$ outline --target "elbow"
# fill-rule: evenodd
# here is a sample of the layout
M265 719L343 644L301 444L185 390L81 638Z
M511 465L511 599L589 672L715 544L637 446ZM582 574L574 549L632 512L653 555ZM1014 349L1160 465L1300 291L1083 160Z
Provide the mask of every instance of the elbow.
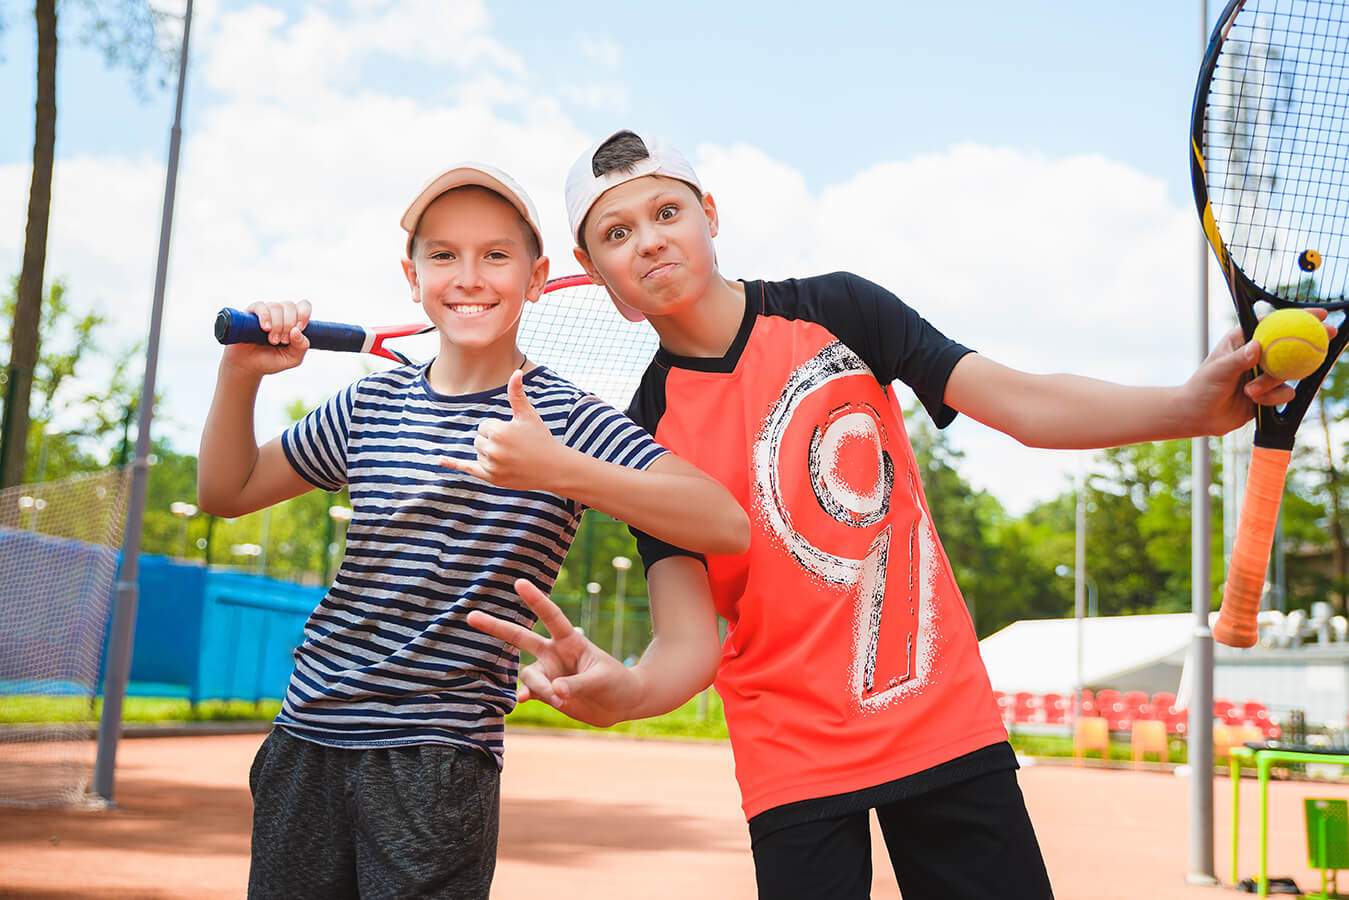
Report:
M197 504L201 512L221 518L234 518L244 514L250 510L239 509L238 496L232 497L214 492L206 485L199 482Z
M713 685L720 662L722 654L719 635L714 631L708 640L701 642L699 656L691 669L695 674L694 683L696 687L693 694L695 696Z
M740 555L746 553L749 549L751 541L751 527L748 515L737 502L734 506L734 514L729 517L721 541L722 545L712 552L727 555Z
M720 553L727 556L737 556L750 551L750 518L738 503L733 502L731 504L731 513L722 518L723 526L716 534L715 545L707 549L707 553Z

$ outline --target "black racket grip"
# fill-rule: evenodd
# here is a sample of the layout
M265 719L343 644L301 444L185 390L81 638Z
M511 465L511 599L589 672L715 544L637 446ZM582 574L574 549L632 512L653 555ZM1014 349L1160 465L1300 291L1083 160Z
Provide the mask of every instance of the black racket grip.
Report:
M350 352L362 352L366 341L366 331L358 326L336 322L310 321L302 331L315 349ZM269 333L261 327L255 314L233 308L224 308L219 311L215 320L214 333L218 342L222 344L244 343L269 344Z

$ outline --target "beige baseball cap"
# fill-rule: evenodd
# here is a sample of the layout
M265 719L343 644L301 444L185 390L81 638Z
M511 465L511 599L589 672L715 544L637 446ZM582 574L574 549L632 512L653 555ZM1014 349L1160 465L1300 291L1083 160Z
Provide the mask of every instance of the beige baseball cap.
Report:
M401 226L408 234L406 253L411 257L413 239L421 218L431 203L446 191L465 186L478 186L494 191L511 203L533 232L542 253L543 241L538 215L529 196L517 182L504 172L492 166L475 162L461 162L431 179L417 195L400 219Z
M579 231L590 209L603 193L613 187L646 175L662 175L683 181L691 185L701 193L703 189L692 166L682 154L667 141L659 137L643 135L629 129L622 129L595 143L572 164L566 181L565 197L572 237L579 241ZM609 141L621 134L631 134L645 146L649 156L629 168L596 174L593 161L596 151Z

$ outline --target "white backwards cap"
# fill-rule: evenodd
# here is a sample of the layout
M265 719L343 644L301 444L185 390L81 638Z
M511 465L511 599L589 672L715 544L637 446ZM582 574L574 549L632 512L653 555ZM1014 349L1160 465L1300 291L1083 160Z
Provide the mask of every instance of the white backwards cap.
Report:
M658 137L641 135L628 129L623 129L593 144L571 167L566 181L565 198L572 237L579 241L580 228L592 206L604 192L614 187L643 176L660 175L684 181L702 193L702 187L693 168L683 155L667 141ZM645 146L649 157L638 161L630 167L597 174L594 165L594 157L597 150L616 136L630 133Z

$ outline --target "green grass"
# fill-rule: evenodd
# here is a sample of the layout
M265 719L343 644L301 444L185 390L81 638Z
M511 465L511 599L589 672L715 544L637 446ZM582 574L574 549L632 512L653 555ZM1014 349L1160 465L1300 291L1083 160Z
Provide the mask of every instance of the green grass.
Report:
M1018 733L1014 731L1010 737L1010 742L1018 754L1035 757L1069 757L1073 755L1072 738L1067 735L1037 735ZM1112 761L1132 761L1132 753L1130 741L1111 740L1108 758ZM1187 758L1187 746L1184 740L1170 739L1169 744L1169 754L1168 761L1172 763L1184 763ZM1100 754L1094 750L1085 754L1088 760L1100 760ZM1149 754L1145 759L1156 762L1156 754Z
M123 721L127 723L170 723L238 721L271 721L280 710L280 700L265 700L255 703L244 701L204 701L193 706L187 699L165 698L126 697L123 706ZM102 711L102 699L91 703L88 698L47 696L24 694L0 695L0 724L30 724L73 723L97 721Z
M603 731L636 736L720 740L728 738L721 699L714 690L706 693L706 711L700 716L698 697L660 717L620 723L604 730L576 722L543 703L532 702L521 705L506 717L507 726ZM122 711L125 724L164 724L202 722L272 721L280 709L280 700L266 700L255 703L243 701L203 701L194 706L185 699L126 697ZM101 700L92 704L85 698L9 694L0 696L0 725L73 722L96 722L101 712ZM1011 744L1019 754L1035 757L1072 757L1072 740L1067 736L1012 733ZM1113 761L1131 760L1130 743L1116 740L1111 743L1109 758ZM1185 763L1187 746L1184 741L1171 740L1169 762ZM1094 751L1087 759L1099 759Z
M643 736L726 740L728 736L723 714L721 699L714 691L707 691L706 714L700 717L698 710L699 699L695 698L679 708L659 717L619 723L609 728L601 729L576 722L543 703L531 702L517 707L506 719L507 725L572 729L607 732Z

